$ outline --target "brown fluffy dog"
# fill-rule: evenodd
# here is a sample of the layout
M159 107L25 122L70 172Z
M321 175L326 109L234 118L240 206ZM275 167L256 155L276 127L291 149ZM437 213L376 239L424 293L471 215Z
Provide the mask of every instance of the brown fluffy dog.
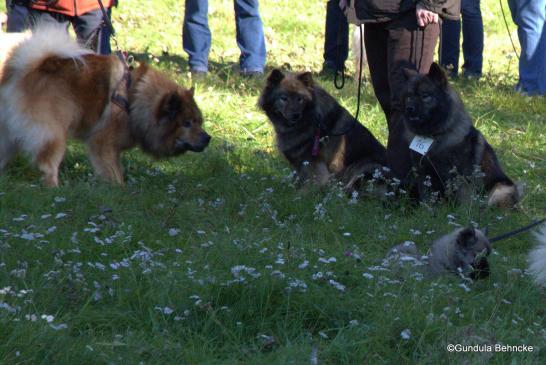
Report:
M58 186L58 169L65 153L67 137L73 137L86 142L91 162L97 174L108 182L123 184L123 175L120 157L122 151L138 145L146 152L157 158L179 155L189 150L199 152L209 144L210 136L202 129L203 117L193 98L193 90L183 89L164 75L143 64L133 70L128 70L116 56L98 56L81 47L69 37L63 27L53 26L41 26L14 47L8 53L0 73L0 172L16 152L27 152L43 174L45 186Z

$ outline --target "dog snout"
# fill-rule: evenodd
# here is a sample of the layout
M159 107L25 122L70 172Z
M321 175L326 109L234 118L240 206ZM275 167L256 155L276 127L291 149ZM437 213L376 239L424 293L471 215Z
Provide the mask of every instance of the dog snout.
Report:
M211 139L211 137L208 133L204 132L200 135L200 143L205 146L207 146L209 143Z
M415 106L411 105L407 105L406 108L406 112L409 114L414 114L416 110Z
M296 113L292 113L291 119L294 121L298 121L301 117L301 113L297 112Z

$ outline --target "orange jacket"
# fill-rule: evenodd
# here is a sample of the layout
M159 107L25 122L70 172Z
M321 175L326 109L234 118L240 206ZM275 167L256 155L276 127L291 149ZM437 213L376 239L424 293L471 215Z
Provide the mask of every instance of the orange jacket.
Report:
M30 2L30 7L34 9L59 13L70 16L79 16L92 10L101 9L97 0L59 0L55 1L39 0ZM114 5L115 0L102 0L104 7L108 8Z

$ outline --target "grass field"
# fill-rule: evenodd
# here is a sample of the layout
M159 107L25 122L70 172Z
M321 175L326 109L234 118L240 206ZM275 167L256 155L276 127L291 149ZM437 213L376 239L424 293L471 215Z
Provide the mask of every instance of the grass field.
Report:
M491 257L492 272L490 278L470 284L453 275L431 280L405 270L386 270L380 266L385 253L393 244L412 239L425 250L427 242L459 225L478 224L496 235L546 215L546 104L544 98L525 98L511 92L517 79L517 65L497 0L481 1L487 35L483 78L479 81L457 81L455 85L480 130L493 145L509 175L526 184L526 195L517 211L490 210L477 203L462 206L438 205L430 208L383 204L371 199L350 200L335 188L300 193L292 187L289 167L276 150L270 124L255 106L262 83L239 78L235 68L239 53L235 42L232 0L210 1L210 22L213 34L210 76L196 87L196 96L213 139L207 151L157 163L137 150L124 154L127 186L120 188L97 182L81 144L71 143L61 170L62 187L54 189L41 188L39 172L23 158L16 159L0 178L0 364L461 364L546 364L546 296L524 272L526 254L534 242L528 233L498 243ZM120 46L172 75L180 84L189 85L187 59L181 48L182 0L123 0L113 14ZM321 70L325 1L268 0L260 2L267 40L269 67L290 65L294 70ZM383 143L386 139L386 123L369 85L364 90L361 120ZM446 345L534 345L533 353L495 352L449 353ZM319 82L353 113L356 109L356 91L351 81L340 92L334 88L331 79L323 78ZM516 45L515 25L508 19Z

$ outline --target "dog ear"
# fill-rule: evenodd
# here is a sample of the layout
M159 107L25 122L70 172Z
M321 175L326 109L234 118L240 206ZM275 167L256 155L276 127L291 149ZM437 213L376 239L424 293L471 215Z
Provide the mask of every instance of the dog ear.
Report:
M276 85L280 83L285 76L281 70L277 69L273 69L268 77L267 82L268 84L272 85Z
M418 75L418 71L412 68L404 67L403 69L403 73L406 79L407 80L408 80L413 77L417 75Z
M296 77L307 87L311 88L315 85L314 84L311 72L304 72L300 74Z
M446 89L448 84L447 76L443 69L435 62L431 65L428 75L429 78L439 86L443 89Z
M161 122L169 122L175 119L177 115L181 112L182 108L182 100L179 94L175 91L168 93L162 98L159 108L158 115L158 120Z
M475 233L474 228L468 227L459 232L458 236L457 237L457 244L462 247L465 248L470 248L475 242L476 237Z

